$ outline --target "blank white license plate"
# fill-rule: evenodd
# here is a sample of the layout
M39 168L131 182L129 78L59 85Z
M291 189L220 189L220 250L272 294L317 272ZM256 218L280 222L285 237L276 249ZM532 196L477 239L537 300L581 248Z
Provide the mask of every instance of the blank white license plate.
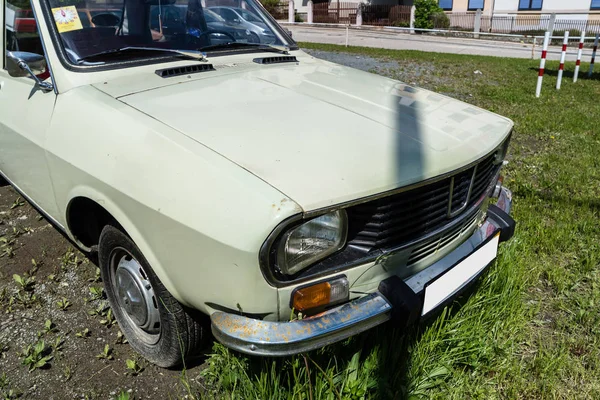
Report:
M499 234L496 234L491 240L460 262L447 272L425 288L425 295L422 313L423 316L438 306L468 283L491 262L496 258L499 241Z

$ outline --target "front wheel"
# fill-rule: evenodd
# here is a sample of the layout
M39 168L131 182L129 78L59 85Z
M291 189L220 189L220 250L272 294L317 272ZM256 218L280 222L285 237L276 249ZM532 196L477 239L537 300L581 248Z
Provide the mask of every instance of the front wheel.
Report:
M106 293L114 315L125 336L134 349L151 362L162 367L171 367L179 365L188 357L196 353L200 348L206 336L203 326L198 319L192 316L192 312L179 303L167 290L160 281L138 248L128 236L114 226L106 226L101 233L99 247L99 262Z

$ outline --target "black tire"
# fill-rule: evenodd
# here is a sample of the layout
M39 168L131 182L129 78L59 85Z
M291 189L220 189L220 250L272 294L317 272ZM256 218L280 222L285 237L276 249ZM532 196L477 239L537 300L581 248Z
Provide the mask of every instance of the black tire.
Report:
M252 32L251 31L250 36L249 43L258 44L262 43L259 37L256 33Z
M98 253L102 279L105 285L106 294L114 315L125 336L133 348L149 361L161 367L172 367L180 365L186 359L198 352L207 336L202 318L195 314L199 314L183 306L170 294L160 281L138 248L128 236L118 229L112 226L106 226L101 233ZM143 268L139 272L151 283L153 294L153 307L158 310L158 314L160 318L158 333L149 334L137 325L121 303L128 301L118 299L116 279L117 259L124 260L131 260L130 256Z

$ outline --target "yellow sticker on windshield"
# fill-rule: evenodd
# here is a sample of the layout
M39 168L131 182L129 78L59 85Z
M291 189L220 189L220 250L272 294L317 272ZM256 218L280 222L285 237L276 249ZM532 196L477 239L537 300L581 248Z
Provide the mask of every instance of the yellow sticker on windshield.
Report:
M59 33L69 32L70 31L83 29L82 24L75 6L68 6L64 7L52 8L52 11L56 24Z

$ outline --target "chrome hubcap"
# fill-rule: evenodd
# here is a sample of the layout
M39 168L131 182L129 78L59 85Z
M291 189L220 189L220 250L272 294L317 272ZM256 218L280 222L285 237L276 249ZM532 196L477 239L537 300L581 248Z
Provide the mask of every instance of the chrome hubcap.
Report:
M115 271L114 282L119 304L131 321L133 325L147 334L152 335L156 335L160 333L160 315L157 301L154 291L145 271L136 259L127 254L119 258Z

